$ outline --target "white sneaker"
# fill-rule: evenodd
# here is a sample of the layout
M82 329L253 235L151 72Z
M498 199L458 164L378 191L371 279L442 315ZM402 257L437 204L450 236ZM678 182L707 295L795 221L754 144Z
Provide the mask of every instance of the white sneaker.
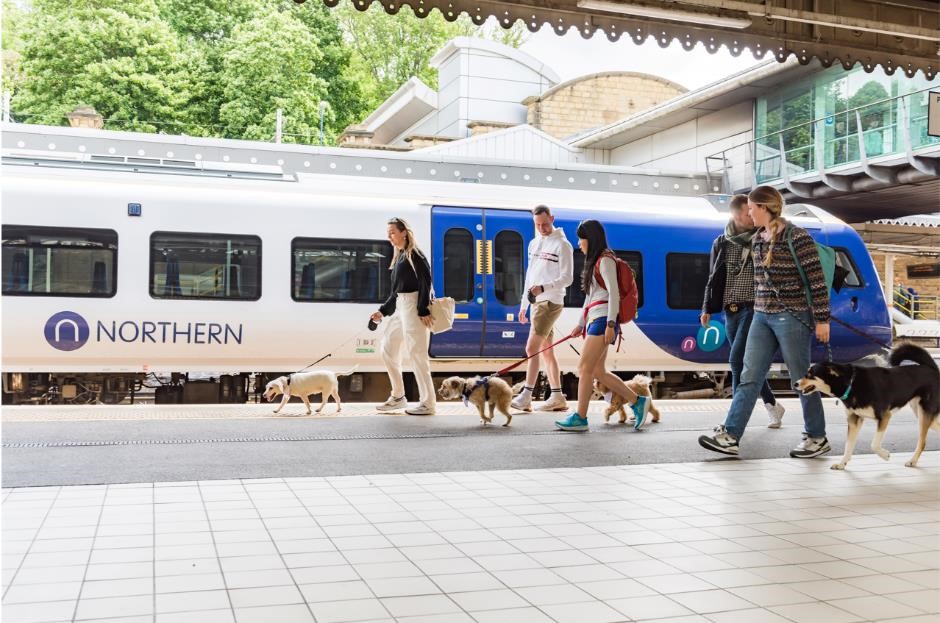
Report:
M532 410L532 402L530 393L526 393L524 394L520 394L511 401L511 408L522 411L531 412Z
M417 416L421 416L434 415L435 411L434 407L430 407L424 404L419 404L414 407L409 408L404 411L408 415Z
M403 396L396 398L390 396L385 402L376 407L376 411L384 413L389 412L401 411L407 407L407 399Z
M563 392L552 392L550 398L541 405L537 410L547 412L568 411L568 404Z
M768 428L777 429L781 427L783 417L785 410L784 406L779 401L773 404L765 403L764 404L769 416Z

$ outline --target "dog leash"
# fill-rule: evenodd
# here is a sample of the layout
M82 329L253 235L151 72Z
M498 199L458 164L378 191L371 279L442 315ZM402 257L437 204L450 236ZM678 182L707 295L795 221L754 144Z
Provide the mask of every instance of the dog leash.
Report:
M295 374L301 372L306 369L316 365L333 355L333 353L329 352L314 362L309 364L298 370L289 374ZM361 332L357 332L349 338L332 349L334 351L339 349L359 336Z
M568 335L537 352L524 358L513 364L499 370L489 377L489 378L502 376L521 365L527 361L544 352L549 350L562 343L572 338L572 336Z

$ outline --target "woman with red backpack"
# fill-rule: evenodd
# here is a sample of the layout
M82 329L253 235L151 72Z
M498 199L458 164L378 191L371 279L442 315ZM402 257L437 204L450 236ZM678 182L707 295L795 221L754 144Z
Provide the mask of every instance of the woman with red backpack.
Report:
M586 294L580 323L570 332L572 337L580 335L585 339L578 365L578 408L564 420L554 422L560 430L584 432L588 430L587 413L595 378L629 403L636 417L634 428L638 431L647 421L648 399L631 391L621 379L606 369L605 361L609 345L613 344L620 331L620 322L630 322L633 318L618 318L623 294L628 294L620 291L625 281L618 273L620 261L608 246L606 234L602 224L595 220L584 220L577 227L578 246L586 258L581 276L581 287ZM629 295L636 298L635 288ZM635 301L632 307L635 314Z

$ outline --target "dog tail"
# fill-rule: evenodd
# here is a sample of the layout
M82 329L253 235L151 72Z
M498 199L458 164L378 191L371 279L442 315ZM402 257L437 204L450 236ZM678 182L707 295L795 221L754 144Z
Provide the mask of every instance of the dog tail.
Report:
M890 355L889 361L891 366L899 366L903 361L907 360L932 369L940 373L937 364L929 353L924 349L913 344L906 343L898 346L893 349Z
M359 368L358 364L356 364L349 370L345 372L341 373L337 373L337 377L343 376L347 376L352 374Z
M652 380L649 376L638 374L633 377L633 381L647 386L651 386Z

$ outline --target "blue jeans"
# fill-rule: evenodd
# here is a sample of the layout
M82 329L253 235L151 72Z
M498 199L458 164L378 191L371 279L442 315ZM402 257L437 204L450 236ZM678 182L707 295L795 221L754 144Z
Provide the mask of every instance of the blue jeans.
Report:
M725 422L728 433L738 439L742 437L760 391L760 384L764 383L775 353L779 347L792 380L804 375L810 365L814 320L809 312L797 313L805 325L787 311L774 314L754 312L745 349L741 380L734 394L731 406ZM817 391L809 395L800 396L804 420L804 432L813 437L825 437L825 421L821 397Z
M746 344L754 312L753 307L740 309L737 313L725 312L725 322L728 341L731 345L729 360L732 377L732 396L736 393L743 369ZM775 404L776 400L768 383L765 379L760 389L760 395L764 403Z

